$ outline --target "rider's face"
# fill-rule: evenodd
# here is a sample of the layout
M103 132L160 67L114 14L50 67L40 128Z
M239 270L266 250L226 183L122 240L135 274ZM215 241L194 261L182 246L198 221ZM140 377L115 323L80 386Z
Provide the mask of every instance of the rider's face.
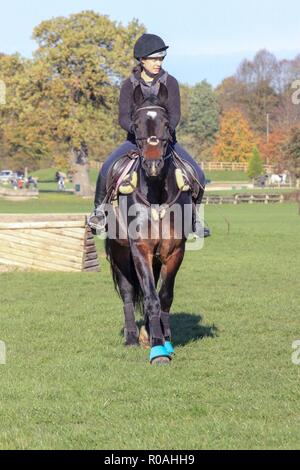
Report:
M157 74L160 72L164 58L162 57L158 58L145 58L141 60L144 69L148 72L152 74Z

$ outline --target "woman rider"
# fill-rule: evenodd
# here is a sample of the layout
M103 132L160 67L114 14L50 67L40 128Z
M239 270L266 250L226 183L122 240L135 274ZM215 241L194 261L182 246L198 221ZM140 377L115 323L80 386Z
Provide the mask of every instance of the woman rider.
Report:
M119 123L122 128L127 131L127 140L112 153L104 163L98 177L95 198L95 210L93 215L90 220L94 226L98 221L99 227L103 225L103 220L105 220L104 209L101 205L106 195L106 180L109 168L119 159L130 152L138 150L134 134L132 117L133 103L133 93L136 86L140 85L145 98L153 94L157 95L159 90L160 83L162 83L168 88L168 102L167 109L169 121L170 132L172 140L169 144L183 160L187 161L195 170L199 181L204 188L205 186L205 177L203 171L195 161L176 140L176 134L175 130L180 120L180 99L179 86L177 80L172 76L162 69L162 62L166 56L168 47L160 37L152 34L143 34L137 41L134 47L134 58L139 61L139 65L133 69L133 74L123 84L120 91L119 108ZM193 231L197 236L202 236L203 229L197 215L193 220ZM201 190L198 199L193 201L200 205L203 194ZM208 228L204 228L204 236L209 236L210 232Z

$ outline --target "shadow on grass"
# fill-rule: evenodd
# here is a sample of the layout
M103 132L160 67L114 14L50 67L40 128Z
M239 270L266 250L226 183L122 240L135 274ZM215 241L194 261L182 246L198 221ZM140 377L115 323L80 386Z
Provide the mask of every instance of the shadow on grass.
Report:
M198 341L208 337L213 338L218 335L218 328L214 325L207 325L203 324L203 317L198 314L180 312L178 313L171 313L171 320L172 342L174 346L184 346L193 341ZM139 330L144 323L143 319L136 322ZM120 333L123 335L123 329Z
M193 341L197 341L207 337L213 338L217 336L218 332L218 328L214 325L207 325L203 324L203 318L201 315L182 312L171 314L171 319L172 341L175 346L184 346L189 343Z

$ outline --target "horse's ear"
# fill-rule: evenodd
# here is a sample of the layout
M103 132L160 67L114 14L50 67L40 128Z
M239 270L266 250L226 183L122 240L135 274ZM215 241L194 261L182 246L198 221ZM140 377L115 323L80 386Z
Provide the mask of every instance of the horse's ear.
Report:
M141 86L139 85L135 88L133 96L134 102L136 106L141 106L144 101L144 97L141 88Z
M168 90L166 86L162 83L161 82L159 91L158 96L158 98L163 107L166 107L168 99Z

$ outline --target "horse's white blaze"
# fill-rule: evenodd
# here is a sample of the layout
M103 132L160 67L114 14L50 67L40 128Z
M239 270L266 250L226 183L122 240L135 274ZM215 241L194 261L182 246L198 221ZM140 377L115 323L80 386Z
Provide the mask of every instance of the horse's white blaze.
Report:
M155 111L148 111L147 113L147 117L148 116L154 120L157 116L157 112Z

